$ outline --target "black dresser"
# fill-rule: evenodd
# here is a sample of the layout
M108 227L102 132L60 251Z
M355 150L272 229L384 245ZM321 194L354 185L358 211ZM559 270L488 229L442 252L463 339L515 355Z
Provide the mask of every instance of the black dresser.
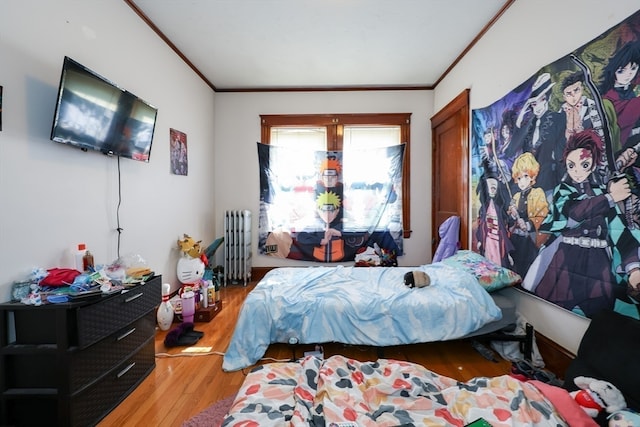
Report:
M145 283L134 286L121 293L88 297L67 303L42 305L37 307L16 303L0 303L0 426L80 426L95 425L126 397L155 368L155 343L156 309L161 301L161 276L156 276Z

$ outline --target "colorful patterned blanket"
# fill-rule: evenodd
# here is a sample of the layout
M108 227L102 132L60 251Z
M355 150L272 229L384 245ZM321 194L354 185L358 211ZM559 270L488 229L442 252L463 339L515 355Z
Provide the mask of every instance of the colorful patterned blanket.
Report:
M361 427L422 426L464 426L482 417L493 426L566 426L567 424L542 392L530 383L520 381L507 375L496 377L478 377L465 382L442 376L414 363L385 359L369 362L362 362L340 356L333 356L325 360L310 356L298 362L281 362L257 366L247 377L222 425L224 427L307 426L328 427L355 426Z

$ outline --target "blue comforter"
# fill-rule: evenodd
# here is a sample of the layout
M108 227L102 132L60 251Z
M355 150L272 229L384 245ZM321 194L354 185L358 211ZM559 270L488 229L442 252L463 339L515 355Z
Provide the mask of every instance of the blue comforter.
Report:
M287 343L292 337L304 344L335 342L359 345L386 346L448 340L460 338L490 322L501 319L501 312L490 296L480 285L475 277L467 272L447 265L438 263L414 267L285 267L271 270L248 295L241 309L233 335L223 359L223 371L235 371L255 364L264 355L270 343ZM403 284L404 273L421 269L431 277L431 286L412 289Z

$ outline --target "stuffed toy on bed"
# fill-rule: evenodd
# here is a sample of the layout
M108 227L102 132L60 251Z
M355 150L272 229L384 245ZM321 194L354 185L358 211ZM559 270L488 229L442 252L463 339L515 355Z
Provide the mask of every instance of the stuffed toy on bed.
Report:
M404 274L404 284L410 288L420 288L424 287L429 286L431 282L428 274L422 271L414 271Z
M570 393L573 398L582 408L585 412L593 418L597 417L601 410L605 409L609 414L625 409L627 405L624 397L620 391L610 382L583 376L578 376L574 378L574 383L581 389Z

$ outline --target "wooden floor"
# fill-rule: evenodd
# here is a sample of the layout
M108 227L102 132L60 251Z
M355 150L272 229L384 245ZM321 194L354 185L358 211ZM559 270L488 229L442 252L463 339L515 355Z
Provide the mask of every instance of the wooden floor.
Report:
M178 426L213 403L238 391L248 370L227 373L222 371L222 355L229 343L240 307L246 296L256 284L252 283L244 287L240 285L231 285L222 288L221 293L223 304L222 311L209 323L195 323L195 329L206 333L195 347L211 347L211 351L219 354L189 356L182 352L186 347L165 348L164 343L166 332L158 330L156 336L156 367L151 373L122 403L100 422L97 426L154 426L167 427ZM497 376L509 373L510 363L502 359L495 363L487 360L474 350L469 341L451 341L384 348L383 356L390 359L405 360L418 363L437 373L464 381L477 376ZM378 348L363 346L348 346L334 343L323 345L325 357L340 354L363 361L379 359ZM276 344L270 346L264 358L287 360L293 358L293 351L288 345ZM295 357L300 357L304 351L313 350L313 346L300 345L295 351Z

